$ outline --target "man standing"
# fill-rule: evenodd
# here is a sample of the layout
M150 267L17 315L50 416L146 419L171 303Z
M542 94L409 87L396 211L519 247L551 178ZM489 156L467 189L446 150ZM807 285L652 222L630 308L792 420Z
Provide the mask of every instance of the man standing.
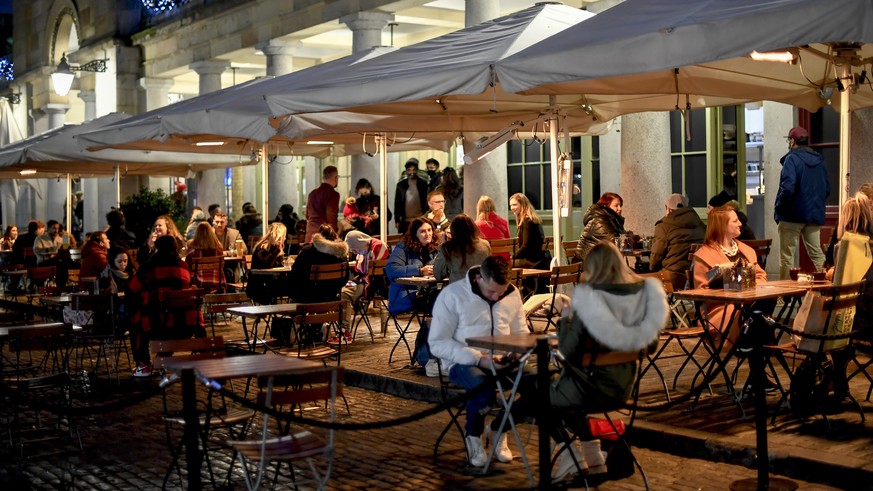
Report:
M448 285L441 292L435 302L428 340L432 356L440 359L443 370L448 370L450 381L470 392L480 385L493 382L491 367L501 370L508 366L507 358L489 351L468 347L465 341L469 337L507 334L528 333L525 325L521 296L516 287L510 284L511 266L506 258L492 256L485 259L481 266L471 268L464 279ZM495 403L495 390L486 389L479 392L467 402L466 440L470 465L478 467L485 465L487 458L481 438L485 425L483 412ZM507 463L513 459L504 434L495 442L497 459ZM524 414L525 410L519 400L513 407L513 414ZM499 420L491 423L492 439L499 424Z
M419 161L415 158L410 158L405 165L405 175L403 179L398 182L395 192L394 215L395 223L399 234L405 233L411 221L415 218L422 216L428 207L426 201L428 190L428 184L418 176L418 171Z
M820 226L825 223L825 202L829 194L829 183L826 165L822 156L808 147L808 133L803 127L793 127L788 134L789 151L780 161L782 165L779 188L775 201L775 211L774 216L777 223L780 243L780 279L789 278L789 269L795 265L795 251L801 235L810 258L818 271L820 272L825 258L820 246Z
M426 159L426 168L429 179L428 190L430 192L434 191L440 184L441 178L441 174L439 171L440 164L437 160L433 158Z
M666 216L656 222L650 260L650 266L652 273L663 269L668 274L675 289L682 289L686 281L685 272L691 267L688 258L692 244L703 242L706 228L695 210L689 207L687 198L680 194L672 194L664 201Z
M320 226L325 223L331 225L334 230L338 230L338 218L340 195L335 189L338 183L338 169L334 166L326 166L322 173L322 184L310 193L307 200L306 215L307 223L305 239L306 244L310 242L314 234L318 233Z

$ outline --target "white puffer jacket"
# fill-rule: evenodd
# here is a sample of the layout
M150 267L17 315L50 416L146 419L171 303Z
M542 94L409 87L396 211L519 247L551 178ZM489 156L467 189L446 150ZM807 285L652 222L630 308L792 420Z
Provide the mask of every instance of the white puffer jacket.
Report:
M446 371L454 364L476 365L482 356L489 355L486 351L466 346L467 337L487 336L502 334L525 333L529 332L525 324L521 296L517 289L512 285L505 295L490 307L485 299L473 291L470 278L477 273L478 268L472 268L464 278L445 287L440 293L433 308L433 315L428 339L432 355L440 359Z

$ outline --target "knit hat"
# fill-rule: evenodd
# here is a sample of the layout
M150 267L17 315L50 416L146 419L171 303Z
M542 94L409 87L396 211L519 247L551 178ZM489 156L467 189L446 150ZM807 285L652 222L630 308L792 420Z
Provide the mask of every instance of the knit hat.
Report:
M687 207L689 203L687 198L680 194L674 193L669 196L664 202L665 206L671 210L675 210L680 207Z
M406 170L410 167L414 167L418 168L419 166L419 161L417 158L413 157L409 159L408 159L405 165Z
M368 249L371 240L370 236L362 232L356 230L352 230L346 236L345 241L351 251L358 253L362 253Z

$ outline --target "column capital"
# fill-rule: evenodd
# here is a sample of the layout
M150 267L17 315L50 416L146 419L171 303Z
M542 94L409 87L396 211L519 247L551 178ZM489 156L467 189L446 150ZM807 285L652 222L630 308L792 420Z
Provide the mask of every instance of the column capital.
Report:
M68 104L60 103L48 103L41 108L41 109L45 114L50 115L63 115L72 107Z
M78 97L83 100L86 104L96 102L96 90L83 90L78 92Z
M141 88L147 91L160 90L169 90L174 84L173 80L169 79L153 77L142 77L137 80L140 89Z
M302 45L300 41L294 42L287 42L282 40L275 39L267 41L260 42L255 45L255 49L262 51L267 56L295 56Z
M189 64L189 68L201 76L206 75L220 75L230 67L231 63L226 60L210 60L206 61L199 61Z
M338 21L347 25L352 31L372 29L376 29L381 30L390 22L394 21L394 15L389 13L374 11L364 11L342 16Z

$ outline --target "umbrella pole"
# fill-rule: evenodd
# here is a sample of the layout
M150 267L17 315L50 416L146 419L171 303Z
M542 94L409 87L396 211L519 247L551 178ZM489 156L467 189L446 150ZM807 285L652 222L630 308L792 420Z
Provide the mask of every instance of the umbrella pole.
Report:
M71 203L72 191L72 178L70 173L67 173L66 180L66 199L65 203L66 215L66 224L65 222L66 231L69 235L71 232L71 221L72 207Z
M120 166L116 165L114 168L114 174L116 197L116 209L120 209L121 199L120 173Z
M559 204L559 189L558 135L558 118L557 109L553 109L549 117L551 173L552 213L553 245L553 258L557 259L559 264L563 264L561 241L561 212ZM555 100L555 96L550 96L550 103L554 108Z
M850 177L849 170L850 160L851 108L852 85L854 82L851 72L851 65L846 61L842 66L841 77L845 88L840 95L840 133L839 140L840 150L839 173L839 203L841 207L848 197L848 191L850 184Z
M266 235L269 231L268 205L269 201L268 196L268 186L269 182L268 173L268 157L267 153L268 149L268 145L264 143L261 148L260 154L261 160L262 178L261 183L262 199L260 204L262 212L262 235ZM286 233L296 234L296 231L286 231Z
M380 174L379 178L380 194L380 207L379 211L380 221L380 240L387 245L387 226L388 228L387 213L387 151L386 134L377 136L380 165Z

